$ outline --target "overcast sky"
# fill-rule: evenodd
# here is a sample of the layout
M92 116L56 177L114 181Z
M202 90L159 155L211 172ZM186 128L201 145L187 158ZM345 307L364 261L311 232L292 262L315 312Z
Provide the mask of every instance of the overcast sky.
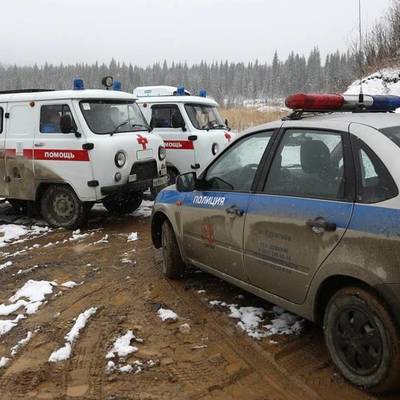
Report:
M358 0L110 0L14 0L2 2L0 31L2 35L0 46L0 62L9 64L66 63L103 61L109 62L111 58L144 66L157 61L186 61L191 64L204 60L250 61L257 59L270 62L276 48L283 59L291 50L306 54L317 44L323 55L336 49L346 49L357 35L358 19ZM363 0L364 28L381 17L390 4L390 0Z

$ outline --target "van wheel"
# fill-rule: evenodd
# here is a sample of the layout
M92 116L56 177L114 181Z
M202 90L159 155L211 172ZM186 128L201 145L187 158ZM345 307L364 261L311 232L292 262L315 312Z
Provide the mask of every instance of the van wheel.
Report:
M115 214L126 214L134 212L141 204L143 200L143 192L130 192L128 193L118 194L106 197L102 201L104 206L110 213Z
M41 199L41 212L44 219L53 227L62 227L68 229L75 229L81 226L86 220L87 213L83 202L80 201L71 187L64 185L52 185L47 188Z
M369 391L376 393L381 393L393 390L400 386L400 338L394 322L383 302L372 292L358 287L349 287L338 291L329 302L325 313L324 322L325 340L334 363L345 377L354 384L362 387Z
M163 274L167 277L171 279L177 279L182 277L184 272L185 266L181 256L180 252L173 229L169 221L165 221L162 226L162 248L163 260L162 264Z

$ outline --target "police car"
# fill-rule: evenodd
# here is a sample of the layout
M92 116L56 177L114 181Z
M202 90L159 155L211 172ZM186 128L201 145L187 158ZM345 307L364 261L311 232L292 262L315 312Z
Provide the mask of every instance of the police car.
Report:
M142 202L144 189L164 186L168 179L166 173L165 150L161 137L149 133L150 129L139 108L133 95L119 91L119 82L114 82L114 90L84 90L83 80L77 79L74 83L74 90L57 91L41 90L27 90L0 92L0 151L1 157L0 178L0 196L6 198L17 209L38 208L49 224L56 227L75 228L81 225L95 202L102 202L109 211L122 213L134 211ZM105 85L109 88L113 81L109 76Z
M200 171L221 151L234 139L234 135L227 126L227 121L223 121L217 109L218 105L213 99L207 97L206 91L201 90L198 96L193 96L182 87L160 86L146 86L136 88L133 93L138 99L138 103L144 115L154 131L163 138L167 153L167 167L171 182L175 182L176 177L180 174L192 171Z
M400 385L400 163L400 116L392 112L400 106L400 96L356 96L297 94L287 98L287 106L295 110L291 116L283 120L252 128L246 132L207 166L199 177L193 172L179 176L176 185L164 189L157 198L152 217L152 236L155 247L163 249L163 273L170 278L180 278L186 265L193 265L323 326L328 349L336 366L349 381L373 392L386 392Z

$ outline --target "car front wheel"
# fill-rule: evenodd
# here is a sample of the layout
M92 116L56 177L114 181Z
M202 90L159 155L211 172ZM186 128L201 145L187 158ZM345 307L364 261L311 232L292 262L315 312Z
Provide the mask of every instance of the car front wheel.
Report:
M345 377L354 384L362 387L369 391L376 393L388 392L399 387L400 379L400 340L397 328L384 303L373 293L365 289L354 287L350 287L339 290L330 300L325 313L324 324L325 340L334 363Z
M172 227L169 221L164 221L162 228L162 250L163 260L162 264L163 270L163 274L167 277L171 279L177 279L182 278L185 266L181 256L179 247Z

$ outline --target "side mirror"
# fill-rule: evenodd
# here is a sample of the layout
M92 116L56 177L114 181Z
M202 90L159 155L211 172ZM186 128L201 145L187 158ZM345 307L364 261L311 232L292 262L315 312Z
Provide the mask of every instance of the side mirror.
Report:
M197 187L197 176L195 172L190 172L178 176L176 180L176 187L178 192L190 192L194 191Z
M225 119L225 124L229 132L230 130L231 132L231 128L229 126L228 119Z
M72 132L74 133L77 138L79 138L82 136L81 133L79 133L73 125L72 122L71 116L67 114L65 114L60 117L60 129L63 134L68 134Z
M65 114L60 117L60 129L62 133L67 134L71 133L73 129L72 122L70 115L66 114Z

